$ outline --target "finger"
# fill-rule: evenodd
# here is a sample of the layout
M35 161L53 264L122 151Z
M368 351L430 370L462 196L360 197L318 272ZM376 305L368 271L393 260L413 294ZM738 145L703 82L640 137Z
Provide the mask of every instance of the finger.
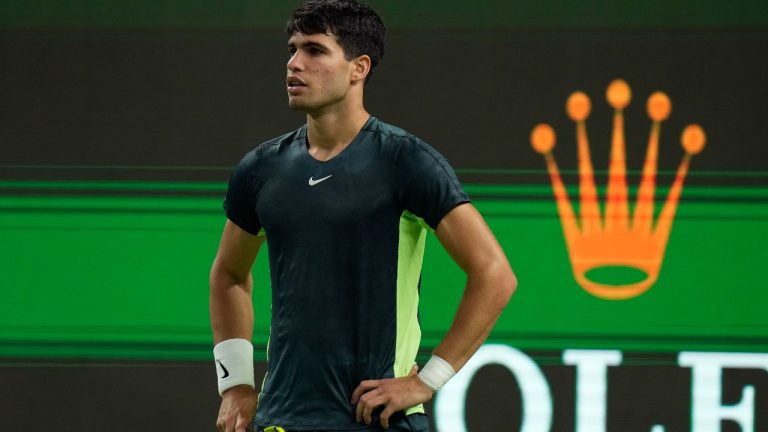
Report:
M355 416L356 422L360 423L362 420L362 416L363 410L365 406L365 401L361 398L357 403L357 405L355 409Z
M227 432L228 430L227 426L228 422L227 420L227 416L222 416L218 418L217 423L217 430L220 432Z
M216 423L216 427L218 432L225 432L226 422L226 412L224 411L224 407L221 407L217 417Z
M363 410L363 419L365 424L371 424L372 420L372 412L378 407L385 404L387 401L386 395L380 395L367 400L365 406Z
M358 423L364 420L364 412L366 407L370 402L370 400L380 393L380 389L374 389L361 396L356 407L356 420Z
M237 423L236 423L234 431L237 432L246 432L247 427L249 422L245 419L242 417L238 417Z
M380 422L383 428L387 429L389 426L389 421L388 421L392 414L394 413L395 409L392 404L390 404L384 409L380 415Z
M365 381L362 381L358 386L353 392L351 400L351 403L354 404L358 402L361 395L377 387L378 387L379 380L369 380Z
M224 431L227 432L235 432L236 418L233 416L229 416L226 420L225 425L225 427Z
M365 391L361 384L356 387L352 394L350 401L351 404L354 404L358 402L359 398L364 392Z

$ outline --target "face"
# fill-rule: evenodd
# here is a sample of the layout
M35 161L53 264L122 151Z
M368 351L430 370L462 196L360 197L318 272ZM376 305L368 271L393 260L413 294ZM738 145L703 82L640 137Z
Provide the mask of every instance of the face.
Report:
M296 32L288 40L288 48L290 56L287 65L287 77L286 81L290 108L310 112L315 112L343 102L348 96L350 88L356 76L355 67L355 62L346 60L342 48L338 43L335 35L319 33L310 35Z

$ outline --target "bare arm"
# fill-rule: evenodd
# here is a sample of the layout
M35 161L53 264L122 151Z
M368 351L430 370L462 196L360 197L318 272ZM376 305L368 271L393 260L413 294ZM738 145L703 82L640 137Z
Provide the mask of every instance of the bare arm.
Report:
M215 343L234 338L240 338L251 341L253 332L252 281L251 271L253 263L264 239L250 234L240 228L230 221L226 222L217 254L210 273L210 318ZM216 424L220 432L245 432L255 413L257 401L257 393L250 386L241 385L230 388L224 392Z
M443 341L439 344L434 353L447 361L457 371L463 366L486 339L517 286L517 280L500 245L478 211L470 204L464 204L455 208L442 219L436 230L436 235L448 253L467 275L467 284L453 322Z
M241 229L230 221L226 222L217 254L210 273L210 318L215 344L227 339L238 338L251 340L253 329L252 287L253 282L251 273L252 265L263 242L263 237L254 236Z

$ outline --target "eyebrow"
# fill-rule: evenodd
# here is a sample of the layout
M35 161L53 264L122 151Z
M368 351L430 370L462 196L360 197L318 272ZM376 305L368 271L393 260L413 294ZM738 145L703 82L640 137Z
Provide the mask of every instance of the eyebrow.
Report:
M317 48L326 51L328 50L328 47L323 44L316 42L312 41L308 41L300 44L300 46L297 46L296 42L289 41L287 46L289 47L287 48Z

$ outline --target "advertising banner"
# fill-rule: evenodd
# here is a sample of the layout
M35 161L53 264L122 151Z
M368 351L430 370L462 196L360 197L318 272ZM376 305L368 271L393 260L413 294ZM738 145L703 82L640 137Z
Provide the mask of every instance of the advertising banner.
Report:
M703 6L695 2L656 4L657 14L620 5L597 14L561 1L539 6L539 2L460 2L451 0L434 13L418 2L389 2L381 9L392 24L387 55L366 89L366 106L373 115L423 138L449 159L470 197L499 240L519 280L518 289L481 351L427 406L438 432L493 431L659 432L768 431L768 293L765 275L768 233L768 80L768 35L763 4ZM221 205L231 169L246 152L262 142L300 126L306 119L286 107L284 83L286 36L270 23L290 12L289 7L237 1L221 7L202 0L161 10L149 4L124 9L118 2L54 10L61 16L38 14L28 2L16 1L0 19L0 360L210 362L211 340L208 313L208 275L225 219ZM464 287L464 274L430 233L421 277L420 308L422 343L417 360L423 364L451 324ZM270 328L271 289L265 251L254 264L255 355L263 375Z

